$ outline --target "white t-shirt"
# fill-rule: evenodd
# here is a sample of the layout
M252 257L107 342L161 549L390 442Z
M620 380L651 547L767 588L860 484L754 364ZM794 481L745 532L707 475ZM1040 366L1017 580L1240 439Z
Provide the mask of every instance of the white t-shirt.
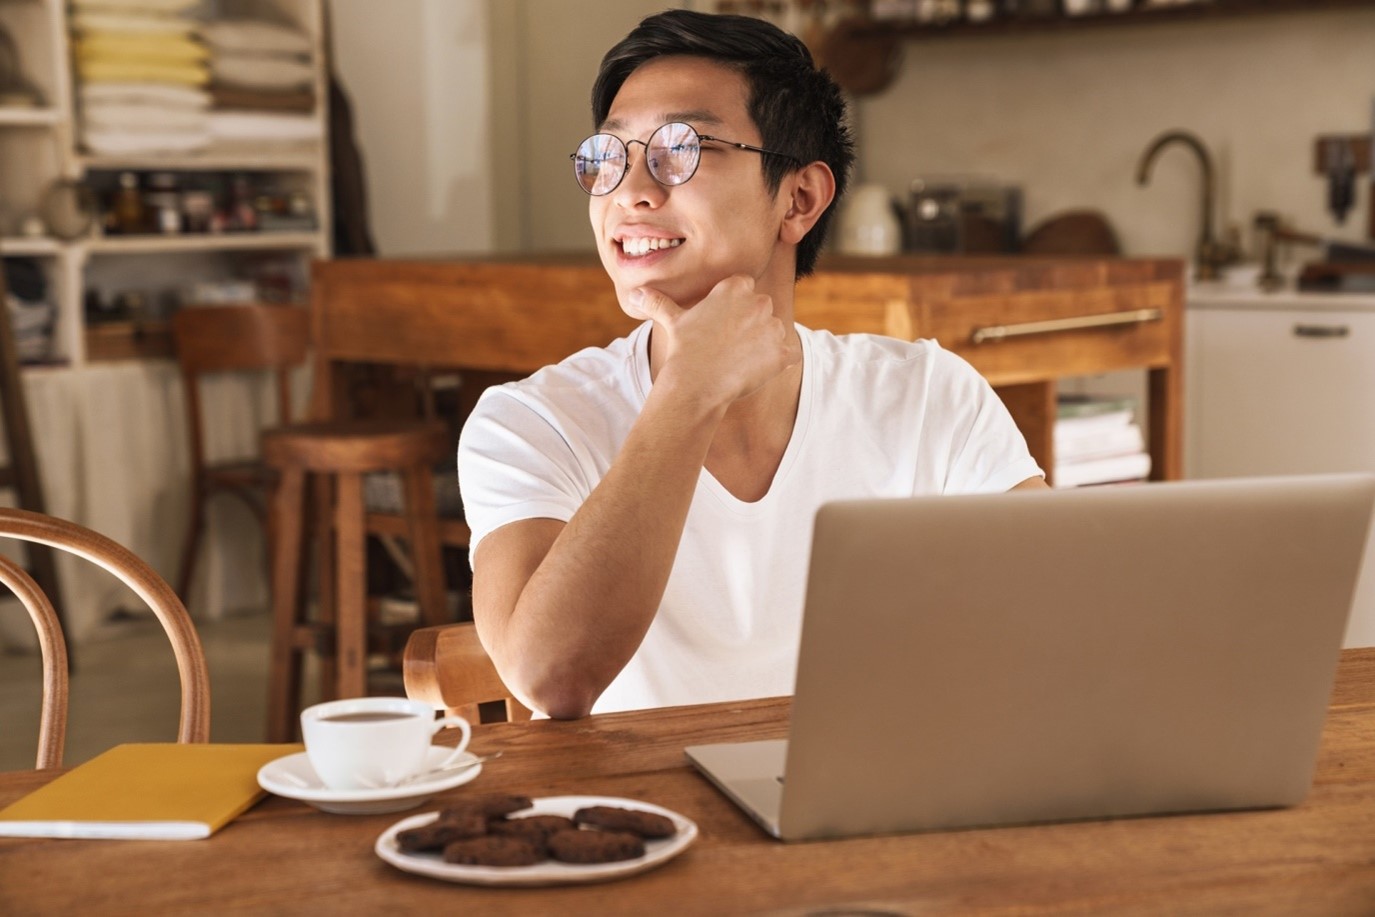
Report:
M766 496L754 503L740 502L703 469L662 603L639 649L594 706L595 712L792 694L814 514L823 503L837 499L1003 491L1041 472L1001 400L971 366L932 341L907 342L874 335L838 335L801 328L803 378L794 432ZM568 521L608 471L644 404L651 385L648 352L650 322L605 348L584 350L528 378L486 390L463 429L458 453L460 485L474 553L485 535L508 523L537 517Z

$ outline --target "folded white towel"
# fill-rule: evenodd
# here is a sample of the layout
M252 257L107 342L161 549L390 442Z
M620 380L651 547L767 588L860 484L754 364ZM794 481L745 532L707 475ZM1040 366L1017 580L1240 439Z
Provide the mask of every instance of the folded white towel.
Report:
M86 128L82 134L84 146L93 153L105 155L126 155L152 153L184 153L197 151L209 145L210 139L208 132L194 131L113 130Z
M282 58L235 54L217 54L211 59L211 71L215 83L242 88L278 90L293 90L309 88L313 82L315 74L310 65L302 61Z
M261 140L294 142L320 139L323 134L322 123L312 115L288 114L241 111L212 111L209 116L209 131L213 139L232 142L250 140Z
M106 82L81 86L79 92L83 106L102 103L121 104L149 104L181 109L202 110L211 106L211 95L206 91L195 87L142 82Z
M188 35L193 33L196 24L193 20L183 17L132 12L112 9L108 11L78 10L71 17L71 28L78 33L106 32L146 35Z
M81 112L83 123L87 129L119 131L125 129L143 130L194 131L206 132L208 128L207 111L202 109L166 107L155 103L93 102L84 105Z
M311 38L303 32L292 27L262 20L232 20L226 19L208 22L199 26L198 32L212 48L222 51L263 54L277 53L307 55L312 53L314 46Z

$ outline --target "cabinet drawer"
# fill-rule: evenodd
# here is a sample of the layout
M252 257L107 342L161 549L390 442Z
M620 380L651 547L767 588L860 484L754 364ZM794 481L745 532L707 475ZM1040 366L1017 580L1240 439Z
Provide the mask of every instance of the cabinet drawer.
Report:
M964 357L994 384L1008 384L1132 368L1169 366L1173 355L1172 342L1179 337L1179 308L1172 298L1177 288L1166 283L1068 293L1062 290L1003 292L916 304L914 321L918 335L937 339L943 347Z

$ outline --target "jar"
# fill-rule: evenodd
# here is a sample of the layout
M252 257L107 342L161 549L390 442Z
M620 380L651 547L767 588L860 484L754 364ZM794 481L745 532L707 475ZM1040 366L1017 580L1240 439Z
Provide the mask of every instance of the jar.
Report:
M181 199L177 177L172 173L163 173L153 174L149 180L149 189L145 196L145 202L152 218L151 223L154 230L164 234L176 234L182 232Z
M877 256L898 254L902 246L902 227L895 210L891 196L885 187L877 184L864 184L852 189L840 215L838 230L838 246L841 254Z
M123 234L143 233L146 229L144 202L139 187L139 179L135 172L123 172L118 179L118 186L111 204L111 219L107 225L112 231Z

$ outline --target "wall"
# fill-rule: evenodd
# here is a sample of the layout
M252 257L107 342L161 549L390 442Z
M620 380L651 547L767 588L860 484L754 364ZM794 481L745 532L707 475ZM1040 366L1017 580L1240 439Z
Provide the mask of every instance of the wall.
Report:
M1096 207L1109 215L1128 254L1187 254L1199 231L1200 171L1189 151L1171 146L1156 161L1148 187L1139 187L1134 179L1140 154L1160 131L1181 127L1197 133L1213 153L1221 198L1216 218L1248 224L1257 209L1276 209L1309 231L1360 239L1369 195L1365 183L1344 228L1324 212L1325 184L1312 170L1314 136L1321 133L1369 131L1375 83L1370 64L1375 45L1375 10L1264 16L1201 23L1110 28L975 39L907 42L901 76L885 94L861 100L856 113L864 176L901 195L912 177L925 173L985 173L1024 187L1028 227L1048 214L1069 208Z
M674 5L657 0L600 0L594 5L556 0L500 0L505 9L491 36L500 60L508 53L496 105L508 119L496 144L518 167L518 176L507 176L505 200L503 222L511 216L509 208L521 208L517 227L503 223L500 239L502 248L537 251L591 249L593 244L587 213L587 198L574 182L568 156L582 138L593 132L589 95L602 56L645 16ZM512 61L519 61L518 73L513 73Z
M363 160L373 236L381 254L395 256L490 249L495 238L494 187L491 178L491 44L488 36L493 4L480 0L349 0L332 0L330 10L335 70L353 105L356 134Z
M1193 23L907 43L899 80L883 94L858 100L855 111L861 154L858 174L901 195L916 174L981 173L1024 187L1028 226L1053 211L1094 206L1109 215L1128 254L1189 254L1198 235L1199 175L1197 165L1183 148L1169 149L1157 160L1149 187L1139 189L1134 178L1139 155L1159 131L1179 127L1195 131L1213 151L1219 182L1218 222L1248 223L1257 208L1277 209L1308 231L1359 240L1369 195L1364 182L1345 228L1324 214L1324 183L1310 169L1315 134L1369 130L1375 85L1369 64L1375 43L1375 10L1343 10ZM337 65L356 103L378 240L386 254L452 251L591 249L585 199L569 178L566 155L590 129L588 93L601 55L642 17L668 5L656 0L600 0L594 8L561 0L392 0L384 17L370 0L333 0Z

